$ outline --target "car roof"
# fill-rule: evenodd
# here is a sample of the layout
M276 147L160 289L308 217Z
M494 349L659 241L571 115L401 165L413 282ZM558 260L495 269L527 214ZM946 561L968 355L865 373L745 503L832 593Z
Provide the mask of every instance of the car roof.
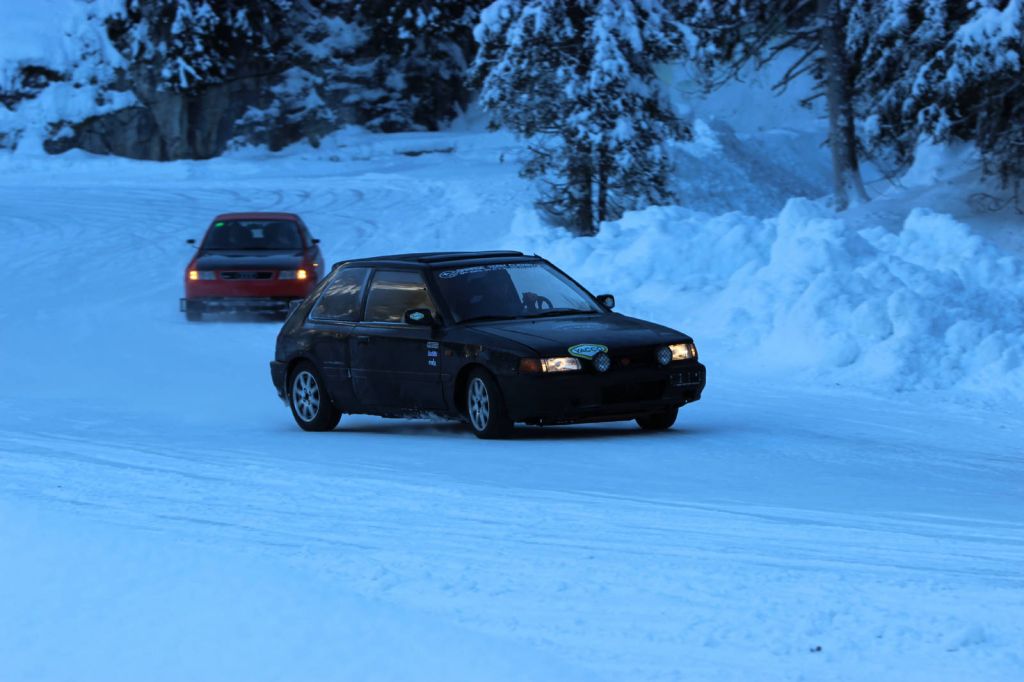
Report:
M213 221L246 220L278 220L300 222L298 214L281 212L237 212L235 213L225 213L217 215Z
M449 251L447 252L431 252L396 254L346 260L335 263L333 268L351 264L396 266L418 268L422 269L463 265L482 264L497 262L507 262L513 259L517 261L530 261L541 260L539 256L528 256L518 251Z

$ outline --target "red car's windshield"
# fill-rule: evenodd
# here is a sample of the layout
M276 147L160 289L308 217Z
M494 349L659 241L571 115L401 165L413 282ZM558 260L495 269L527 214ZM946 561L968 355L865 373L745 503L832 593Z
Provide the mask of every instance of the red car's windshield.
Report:
M202 247L204 251L267 250L295 250L302 249L303 245L298 226L295 222L279 220L229 220L215 222L208 232Z

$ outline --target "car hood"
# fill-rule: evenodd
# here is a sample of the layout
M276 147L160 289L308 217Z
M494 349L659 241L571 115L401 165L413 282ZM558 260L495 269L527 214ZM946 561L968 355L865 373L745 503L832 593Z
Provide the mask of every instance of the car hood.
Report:
M599 314L514 320L473 323L473 328L478 332L507 339L528 347L543 356L559 356L568 354L569 348L584 344L594 344L606 346L611 350L649 346L689 341L690 337L667 327L617 314Z
M249 251L212 251L199 254L194 263L195 269L208 270L260 269L274 270L289 269L295 269L302 266L303 260L303 252L292 250L279 251L273 250L253 250Z

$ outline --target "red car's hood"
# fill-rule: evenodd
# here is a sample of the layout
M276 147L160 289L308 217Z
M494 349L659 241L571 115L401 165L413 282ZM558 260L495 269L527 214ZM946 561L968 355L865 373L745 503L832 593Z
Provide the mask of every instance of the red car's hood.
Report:
M295 269L301 267L303 263L303 252L291 250L285 251L257 250L247 251L210 251L199 254L194 262L194 267L199 270L280 270Z

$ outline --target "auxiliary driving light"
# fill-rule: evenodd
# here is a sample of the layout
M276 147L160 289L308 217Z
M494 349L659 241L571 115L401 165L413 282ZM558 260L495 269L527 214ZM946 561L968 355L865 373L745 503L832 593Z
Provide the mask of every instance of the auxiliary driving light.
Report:
M602 373L608 371L611 365L611 360L607 353L601 352L593 357L594 366L597 371Z
M657 362L661 365L666 365L670 363L673 358L673 354L672 350L668 347L662 347L657 350L656 355Z

